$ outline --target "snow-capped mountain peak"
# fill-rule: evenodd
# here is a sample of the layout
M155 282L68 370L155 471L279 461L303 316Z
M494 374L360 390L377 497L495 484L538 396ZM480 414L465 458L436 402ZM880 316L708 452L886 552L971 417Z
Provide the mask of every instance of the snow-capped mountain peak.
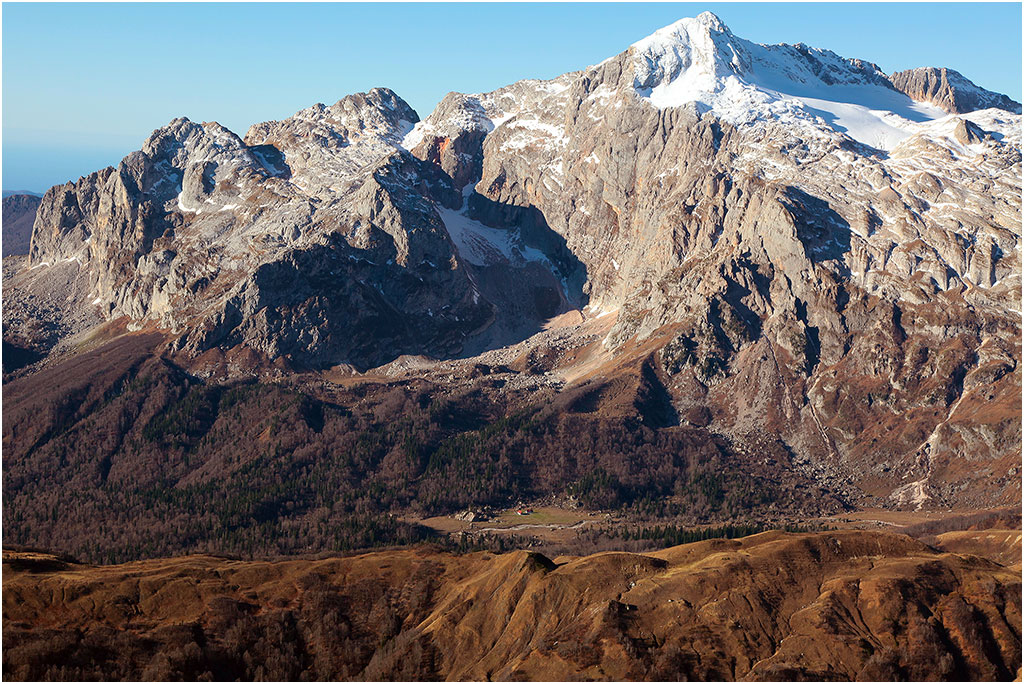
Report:
M760 45L735 36L717 16L707 11L695 18L683 19L633 44L634 87L638 94L660 109L695 102L736 125L775 120L790 124L809 124L827 131L843 133L870 147L888 150L913 133L914 124L941 117L946 113L930 104L916 102L895 89L884 73L873 63L842 57L830 51L799 45Z
M684 18L631 45L637 59L633 84L640 93L650 97L653 90L674 84L673 91L700 89L714 92L720 85L720 81L731 75L742 76L749 67L742 50L725 24L712 12L705 12L694 18Z

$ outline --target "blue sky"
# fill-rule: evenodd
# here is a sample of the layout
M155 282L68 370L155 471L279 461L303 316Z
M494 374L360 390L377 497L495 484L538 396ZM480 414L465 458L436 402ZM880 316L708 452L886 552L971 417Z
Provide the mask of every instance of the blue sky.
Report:
M525 77L548 78L598 62L681 17L714 10L737 36L764 43L800 42L875 62L887 72L918 66L950 66L982 86L1021 99L1021 4L896 3L428 4L86 4L4 3L2 60L3 188L41 190L109 165L140 145L152 130L181 115L200 121L217 120L242 136L252 122L282 118L316 102L333 103L345 95L380 85L391 87L425 117L447 91L485 92Z

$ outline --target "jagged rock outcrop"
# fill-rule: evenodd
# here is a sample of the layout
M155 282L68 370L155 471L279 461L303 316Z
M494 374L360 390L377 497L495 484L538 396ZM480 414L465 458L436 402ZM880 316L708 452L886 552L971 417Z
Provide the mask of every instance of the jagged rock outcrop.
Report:
M946 68L922 67L893 73L889 78L897 89L915 100L930 103L949 113L967 113L988 108L997 108L1021 115L1021 104L1004 95L981 88L955 70Z
M174 346L194 354L216 346L246 345L273 358L285 356L311 366L344 362L372 366L405 351L453 352L467 332L484 325L492 314L461 264L434 206L459 201L447 178L395 146L417 117L392 91L379 89L347 97L329 108L319 104L286 120L253 125L245 141L216 123L198 124L182 118L155 132L140 150L126 157L121 164L47 192L35 228L31 256L32 265L72 258L89 264L92 293L107 317L127 316L137 327L150 320L179 334Z

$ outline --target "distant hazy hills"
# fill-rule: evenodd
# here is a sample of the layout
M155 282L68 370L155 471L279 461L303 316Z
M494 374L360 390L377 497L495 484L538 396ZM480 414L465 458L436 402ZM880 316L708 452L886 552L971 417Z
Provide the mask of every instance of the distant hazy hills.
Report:
M3 193L2 234L2 256L22 254L28 254L33 224L41 199L41 195L24 191L5 191Z

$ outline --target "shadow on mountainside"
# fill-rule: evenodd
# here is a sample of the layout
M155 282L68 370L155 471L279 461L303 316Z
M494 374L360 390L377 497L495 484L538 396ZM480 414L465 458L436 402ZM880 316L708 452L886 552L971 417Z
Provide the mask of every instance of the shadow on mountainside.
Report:
M795 220L797 236L803 244L808 258L815 264L827 261L835 261L839 268L842 276L847 277L851 274L844 257L851 251L851 228L849 222L831 208L827 201L813 196L795 187L790 187L786 189L787 205Z
M586 267L569 249L564 238L551 228L540 210L533 206L519 206L497 202L474 192L468 199L468 216L486 226L517 233L525 247L542 253L544 259L530 261L522 265L502 263L474 267L477 283L484 297L495 306L495 318L488 327L470 338L456 357L467 358L492 350L517 344L542 331L550 320L567 312L582 309L590 299L583 289L587 279Z
M488 226L510 230L518 229L523 241L527 246L541 250L559 272L555 274L562 282L566 303L573 308L581 308L586 305L589 298L582 290L587 276L586 267L568 248L565 238L550 228L541 210L532 205L524 207L497 202L474 192L468 202L470 216Z

